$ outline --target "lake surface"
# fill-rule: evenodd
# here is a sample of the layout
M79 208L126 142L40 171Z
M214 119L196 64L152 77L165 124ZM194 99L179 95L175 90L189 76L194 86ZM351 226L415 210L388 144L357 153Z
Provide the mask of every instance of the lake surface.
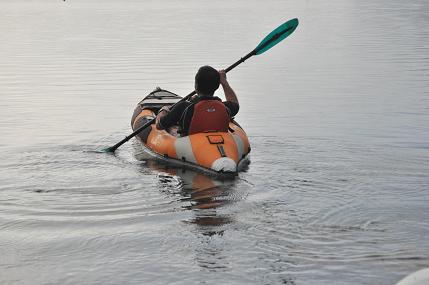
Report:
M389 284L393 284L409 273L429 265L429 4L427 0L405 1L291 1L125 0L10 1L0 0L0 151L0 284ZM134 140L121 147L114 156L89 152L115 143L131 132L129 122L136 103L157 86L184 95L192 91L194 74L200 65L210 64L217 68L225 68L249 52L275 27L296 16L301 24L289 38L264 54L250 59L229 73L228 78L239 98L242 107L236 119L248 133L252 148L250 168L233 180L218 180L190 171L175 169L141 157L138 143Z

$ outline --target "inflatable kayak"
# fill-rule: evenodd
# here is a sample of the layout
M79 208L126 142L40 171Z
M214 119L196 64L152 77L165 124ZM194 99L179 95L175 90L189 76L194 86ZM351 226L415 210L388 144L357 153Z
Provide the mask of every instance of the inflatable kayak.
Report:
M187 136L180 136L177 132L177 126L166 130L158 130L154 124L141 131L136 137L142 145L144 151L153 157L167 162L177 166L182 166L217 174L232 174L236 175L239 171L244 169L249 163L249 159L250 145L246 134L239 124L231 119L228 132L210 132L198 133ZM131 126L134 131L156 117L157 112L164 106L171 106L183 98L169 91L158 88L143 99L137 106L134 111L131 121Z

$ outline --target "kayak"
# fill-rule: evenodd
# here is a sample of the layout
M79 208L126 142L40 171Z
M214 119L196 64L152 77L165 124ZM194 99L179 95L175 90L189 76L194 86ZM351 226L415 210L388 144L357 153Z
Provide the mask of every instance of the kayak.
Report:
M228 132L210 132L198 133L187 136L179 136L177 127L173 127L166 130L157 130L155 123L146 128L137 134L136 137L145 152L151 156L176 166L181 166L215 174L231 174L235 175L240 171L244 170L250 162L249 156L250 150L250 146L248 138L245 132L237 122L231 119ZM172 106L183 98L176 94L158 87L137 104L131 120L131 126L134 131L156 117L157 112L164 106Z

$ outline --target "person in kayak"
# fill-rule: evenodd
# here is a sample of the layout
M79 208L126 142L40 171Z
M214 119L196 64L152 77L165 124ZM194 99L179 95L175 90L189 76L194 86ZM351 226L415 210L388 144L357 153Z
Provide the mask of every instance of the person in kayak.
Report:
M171 109L168 107L161 108L156 119L156 126L158 130L168 129L178 124L180 136L186 136L196 133L216 131L219 132L227 132L230 120L239 112L239 103L236 94L227 81L225 70L218 71L212 67L208 66L202 66L198 71L195 77L195 89L197 94L189 101L183 101L178 103ZM218 88L220 84L224 91L226 101L222 102L220 98L213 95Z

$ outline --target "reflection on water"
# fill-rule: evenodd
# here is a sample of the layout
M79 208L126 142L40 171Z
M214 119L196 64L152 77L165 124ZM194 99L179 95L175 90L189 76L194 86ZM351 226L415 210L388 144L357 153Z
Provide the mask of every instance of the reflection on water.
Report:
M199 242L193 250L195 253L195 262L203 269L212 272L223 272L231 270L225 249L222 243L217 244L216 236L223 236L225 231L224 226L233 222L233 215L220 213L217 209L234 202L237 197L233 187L238 178L216 178L199 173L192 170L176 167L168 166L170 165L149 158L145 160L145 166L158 173L159 188L169 194L181 195L180 201L191 204L183 206L184 209L192 211L192 217L182 221L186 224L195 225L195 233ZM135 156L140 157L137 151Z
M184 205L184 209L190 210L194 213L194 217L186 222L198 225L203 232L208 235L217 234L222 234L224 230L216 230L221 226L229 223L233 220L231 216L219 214L216 209L232 202L238 197L234 193L234 185L238 178L217 178L199 173L192 170L177 167L173 167L167 164L155 160L147 159L145 166L160 173L158 175L160 185L159 189L171 189L168 193L176 193L181 195L180 201L190 203L190 205Z

